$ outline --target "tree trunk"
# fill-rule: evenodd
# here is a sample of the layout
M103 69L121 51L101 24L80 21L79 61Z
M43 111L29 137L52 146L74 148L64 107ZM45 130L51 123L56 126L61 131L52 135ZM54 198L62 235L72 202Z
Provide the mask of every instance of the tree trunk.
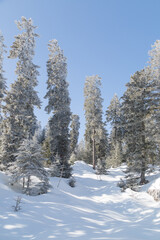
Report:
M25 177L23 177L23 190L25 186Z
M27 189L29 189L31 179L29 174L28 178L27 183Z
M93 169L95 169L95 163L96 165L95 161L96 163L96 158L95 145L95 131L94 129L93 140L93 153L92 157L93 159L92 158L93 162Z
M145 168L142 167L141 172L141 177L140 175L141 181L140 179L140 184L145 184L146 180L145 179Z
M143 145L142 153L142 157L141 168L141 172L140 179L141 177L140 184L145 184L146 180L145 179L146 163L146 150L145 135L145 125L143 120L142 123L142 147Z

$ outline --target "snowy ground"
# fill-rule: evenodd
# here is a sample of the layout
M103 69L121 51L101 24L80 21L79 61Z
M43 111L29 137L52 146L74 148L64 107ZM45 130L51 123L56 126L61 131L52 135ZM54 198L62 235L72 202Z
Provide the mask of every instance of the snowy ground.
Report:
M123 177L124 166L116 169L111 169L109 175L101 177L101 181L90 166L82 162L77 162L74 167L74 175L76 179L76 187L72 188L67 184L67 180L62 179L58 188L57 187L59 180L58 178L52 178L51 181L53 187L49 193L41 196L33 197L22 195L12 190L8 185L8 178L2 173L0 173L0 240L29 240L33 239L40 240L54 239L61 240L69 240L73 239L86 240L106 239L113 240L160 240L160 202L155 202L151 196L142 191L138 193L132 191L128 189L123 194L117 186L119 179ZM12 207L15 203L16 196L22 196L22 210L15 213ZM154 175L151 177L152 181L155 177ZM146 185L143 189L147 188Z

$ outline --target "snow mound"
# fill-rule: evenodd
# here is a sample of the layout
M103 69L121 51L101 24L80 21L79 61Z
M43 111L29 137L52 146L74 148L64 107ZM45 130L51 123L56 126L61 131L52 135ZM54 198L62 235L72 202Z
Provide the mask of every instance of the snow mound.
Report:
M86 163L83 161L76 161L73 167L73 172L76 173L80 174L81 175L89 173L94 173L95 171L95 169L94 171L92 165L90 165Z
M10 190L10 188L8 186L8 177L2 172L0 172L0 191L3 190Z
M160 177L154 181L153 182L149 188L147 192L157 201L160 201Z

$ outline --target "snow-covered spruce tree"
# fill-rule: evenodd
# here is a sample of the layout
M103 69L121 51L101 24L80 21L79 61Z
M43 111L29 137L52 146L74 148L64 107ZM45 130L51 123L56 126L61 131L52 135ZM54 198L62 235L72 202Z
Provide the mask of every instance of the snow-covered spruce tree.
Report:
M107 174L106 164L106 160L104 159L98 159L97 162L96 170L96 174L100 175L104 175Z
M101 158L99 159L106 158L107 144L107 135L105 127L102 118L103 113L102 106L102 102L103 100L101 96L101 92L100 88L101 84L101 79L98 75L94 75L86 78L85 82L84 91L84 95L85 99L84 106L86 123L85 136L85 146L87 150L88 154L88 160L90 164L92 158L93 167L95 170L96 160L96 159Z
M110 139L110 153L107 159L108 161L108 165L115 167L121 164L122 160L122 134L123 132L121 122L122 124L122 118L120 106L120 103L117 95L115 94L112 100L111 101L109 106L106 112L106 120L111 124L112 130L111 128Z
M77 152L75 153L73 152L70 156L69 162L72 166L78 159L77 156Z
M145 182L145 171L147 167L147 163L154 163L159 160L160 133L160 127L159 129L160 121L160 62L160 40L157 40L154 44L149 52L150 57L149 64L143 71L137 73L137 82L135 79L130 83L126 92L124 95L125 103L123 109L125 117L125 137L127 145L127 150L126 154L132 166L136 169L141 173L141 183Z
M54 162L51 163L50 168L50 176L52 177L59 176L57 177L62 177L63 175L63 171L64 165L61 164L61 160L59 156L57 155L55 156L54 157Z
M149 60L149 65L146 69L146 71L150 79L150 99L152 100L152 104L150 107L150 111L152 115L151 119L152 123L151 127L150 125L150 130L152 134L154 137L155 144L157 148L157 152L158 152L156 159L153 157L151 158L154 159L154 160L151 162L155 164L156 160L159 165L160 161L159 155L160 151L160 109L159 105L160 107L160 40L156 40L152 48L149 52L150 59Z
M35 27L33 24L31 19L28 20L24 17L22 17L21 21L18 21L17 24L18 29L23 31L21 34L15 37L15 41L12 46L10 52L9 58L18 58L17 66L15 72L17 75L17 80L11 85L11 89L7 93L6 97L4 98L5 104L3 108L4 115L3 126L2 151L0 156L4 163L11 162L15 160L15 154L21 143L28 135L32 136L36 127L36 118L34 114L34 106L40 107L40 101L38 97L37 93L34 89L37 85L37 78L38 74L37 67L33 62L35 43L35 37L37 37L37 33L34 33Z
M149 52L150 59L149 60L149 67L153 80L159 82L160 80L160 40L156 40L154 44L153 46L152 44L152 48Z
M6 51L5 50L4 39L2 34L0 31L0 154L1 152L1 148L2 142L1 144L2 132L2 113L1 115L2 103L3 99L6 92L6 80L4 76L3 63L4 56L3 56ZM0 161L1 163L1 159Z
M44 169L43 165L43 161L45 160L42 156L42 150L41 145L38 143L36 135L33 139L25 139L22 143L18 149L17 155L16 158L16 162L14 162L14 173L12 176L11 184L14 184L15 182L19 182L21 183L23 187L23 191L27 194L32 195L36 195L46 193L49 187L48 172ZM34 183L35 178L34 177L38 178L40 180L35 182Z
M4 38L1 32L0 33L0 121L2 117L1 114L1 108L3 107L1 107L4 96L6 92L6 80L4 76L3 63L4 56L3 56L6 51L5 48L4 42Z
M47 123L47 124L44 131L45 135L44 136L44 140L42 146L44 156L46 159L45 165L47 165L45 166L51 165L51 160L50 145L50 140L49 127L49 123Z
M79 129L80 127L79 116L74 114L71 117L71 123L70 128L71 126L70 135L70 149L71 155L73 152L74 154L77 146L79 134Z
M69 137L69 126L71 118L70 103L70 99L68 89L68 82L66 81L67 73L67 66L66 59L64 56L63 52L60 48L58 44L57 40L51 40L48 45L49 52L49 58L47 62L47 70L48 74L47 87L47 92L45 98L48 98L48 104L45 109L49 113L53 112L53 116L49 119L50 150L51 156L51 161L54 161L55 156L59 156L60 160L60 164L63 165L63 177L69 178L71 174L71 168L68 162L70 152L69 148L70 144Z
M34 136L35 137L36 137L39 144L43 145L43 143L45 139L45 129L44 128L42 129L40 122L38 122L35 129Z
M76 159L79 160L85 161L83 160L86 159L86 154L85 143L83 139L79 142L79 143L77 147L76 155Z
M70 164L75 164L73 163L77 160L76 156L77 158L77 148L79 133L80 124L79 120L79 116L77 115L72 114L71 118L70 133L70 161L69 159Z
M131 77L130 82L126 85L127 89L122 98L123 100L122 106L122 110L124 118L124 129L125 133L124 138L127 146L127 150L126 154L129 166L131 170L140 173L140 183L142 184L146 182L145 178L145 174L149 160L150 156L155 154L154 134L151 130L152 126L152 119L153 115L152 106L154 103L153 95L151 91L152 80L150 78L148 74L149 73L144 70L138 71Z
M111 167L115 167L120 166L123 160L123 157L121 143L117 141L116 142L115 144L113 141L113 139L111 135L110 138L110 149L109 156L107 158L107 166L109 167L113 166Z

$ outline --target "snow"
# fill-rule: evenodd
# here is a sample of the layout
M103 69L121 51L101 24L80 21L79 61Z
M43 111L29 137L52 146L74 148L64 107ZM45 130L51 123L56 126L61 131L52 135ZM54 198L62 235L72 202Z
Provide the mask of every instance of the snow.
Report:
M42 240L52 239L61 240L69 240L73 239L86 240L96 240L100 239L119 240L160 240L160 202L155 201L146 191L151 185L151 183L144 186L140 192L135 192L129 189L122 193L117 186L118 181L124 177L125 166L110 169L108 175L102 175L101 178L95 173L91 166L81 161L77 161L73 168L74 177L76 181L75 189L70 187L67 179L49 178L53 187L48 194L37 196L27 196L16 192L8 185L9 179L4 173L0 172L0 194L1 198L0 205L0 239L5 240L33 240L31 239ZM22 196L21 210L15 213L12 207L15 204L15 200L18 196ZM154 182L156 175L153 174L147 177ZM59 188L57 186L60 180Z
M149 189L160 189L160 178L159 178L154 181Z
M158 173L159 177L157 178L153 181L151 183L147 191L155 200L160 201L160 173L159 175Z

